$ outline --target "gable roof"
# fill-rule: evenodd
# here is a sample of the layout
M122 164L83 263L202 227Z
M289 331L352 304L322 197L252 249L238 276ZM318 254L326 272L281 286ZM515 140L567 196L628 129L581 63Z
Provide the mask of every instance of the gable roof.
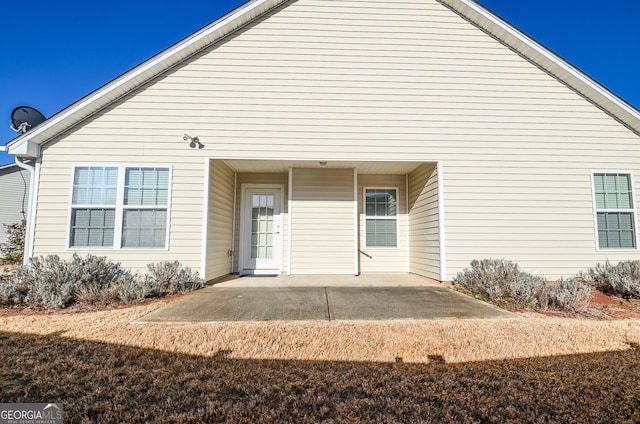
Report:
M7 145L9 153L20 156L35 156L33 145L42 144L69 129L111 103L151 80L153 78L281 5L294 0L251 0L125 73L54 115L38 126L10 141ZM536 65L562 81L640 136L640 111L570 64L566 61L472 0L436 0L441 3Z

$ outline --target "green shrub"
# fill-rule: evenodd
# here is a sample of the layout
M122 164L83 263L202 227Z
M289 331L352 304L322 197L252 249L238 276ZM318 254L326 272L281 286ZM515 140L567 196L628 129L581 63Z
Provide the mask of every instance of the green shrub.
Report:
M566 280L562 280L557 283L547 283L540 293L539 300L541 307L562 310L578 310L583 309L588 305L591 295L591 289L578 278L573 278Z
M124 303L132 303L150 297L154 297L147 282L143 279L137 278L129 281L123 281L112 287L112 291L117 299Z
M76 301L81 303L94 304L109 304L118 303L119 299L116 287L122 284L130 284L136 280L136 276L121 267L120 263L116 263L107 261L106 257L101 257L90 255L83 258L75 254L70 263L70 268L72 272L72 277L75 282L76 290Z
M182 266L179 261L165 261L147 265L148 271L146 277L146 281L150 291L155 296L167 294L182 293L186 293L203 287L203 280L199 277L198 272L193 272L190 268Z
M21 263L23 259L25 243L26 225L26 221L22 220L21 222L9 225L5 225L7 229L8 236L6 242L0 244L0 254L5 262L13 264Z
M28 292L24 299L25 303L31 306L41 306L53 308L64 308L73 303L75 296L75 285L71 275L69 264L55 255L45 257L33 258L30 267L22 266L17 268L16 279L18 283L28 288Z
M12 306L22 304L34 307L57 308L65 308L76 303L102 306L133 302L150 297L157 297L175 293L185 293L203 287L203 280L187 267L183 267L178 261L157 263L148 265L149 274L141 277L122 268L120 264L108 261L106 257L88 255L84 257L74 254L71 260L63 260L56 255L34 258L30 266L21 266L17 268L14 282L7 282L4 278L0 288L0 306Z
M485 259L471 261L471 269L466 269L458 274L453 280L454 286L464 292L481 297L493 302L523 307L538 308L549 308L563 310L576 310L585 307L591 294L589 287L577 280L563 281L555 284L547 282L543 277L537 276L521 271L516 263L503 259Z
M3 268L0 274L0 306L9 307L23 305L25 296L28 292L28 288L18 283L15 279L15 272L11 271L7 268Z
M454 285L466 292L483 297L491 301L501 301L536 307L536 301L538 292L545 283L543 278L520 271L517 264L504 259L484 259L482 260L472 260L470 269L466 269L458 274L453 280Z
M0 275L0 284L4 283L11 282L11 275L9 271L6 267L0 267L1 268Z
M544 290L546 282L543 278L520 271L515 279L505 282L505 288L503 296L508 302L512 302L518 305L528 306L534 308L543 306L540 302L540 293Z
M640 260L626 260L613 265L608 261L603 264L598 264L581 275L585 280L603 293L620 297L627 299L640 299Z
M20 305L24 302L25 293L20 290L20 286L16 283L6 283L2 282L0 285L0 306L5 307L10 307Z

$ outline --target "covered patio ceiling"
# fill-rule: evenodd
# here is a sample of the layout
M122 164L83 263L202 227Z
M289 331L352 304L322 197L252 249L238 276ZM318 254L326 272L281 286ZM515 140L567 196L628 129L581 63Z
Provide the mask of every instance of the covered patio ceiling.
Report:
M230 167L233 171L240 173L287 173L289 168L346 169L357 169L358 174L391 174L400 175L409 173L425 162L393 161L355 161L317 160L312 161L304 160L240 160L232 159L230 160L223 160L226 165Z

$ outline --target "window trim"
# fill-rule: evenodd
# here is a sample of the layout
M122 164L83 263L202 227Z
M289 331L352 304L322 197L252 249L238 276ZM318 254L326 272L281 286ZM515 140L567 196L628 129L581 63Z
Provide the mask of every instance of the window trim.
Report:
M639 250L638 242L639 238L638 231L638 223L636 209L636 199L635 192L634 175L632 171L624 170L593 170L590 172L591 184L593 218L596 247L596 252L610 253L611 252L634 252ZM598 220L597 216L599 212L626 213L632 213L634 229L634 237L635 247L630 248L626 247L622 248L601 248L600 246ZM630 180L631 194L633 204L631 209L598 209L596 201L595 178L595 174L619 174L628 175Z
M66 247L68 251L133 251L152 250L154 251L169 250L169 242L171 215L172 193L173 166L166 164L113 163L78 163L71 167L69 195L67 212L68 212L66 240ZM122 247L123 216L125 207L124 202L125 181L126 171L129 168L165 168L169 170L167 203L166 207L167 217L165 239L165 245L161 247ZM96 168L105 167L118 168L116 200L115 205L109 205L109 208L115 208L115 217L113 246L109 247L104 247L90 246L84 247L71 245L72 216L72 212L74 208L73 199L73 189L76 169L85 167ZM105 206L95 205L91 206L101 209L107 208ZM150 208L153 209L158 209L157 205Z
M400 249L400 227L399 223L400 207L400 191L398 187L390 186L363 186L362 191L362 212L364 219L364 226L363 236L364 248L369 249ZM368 217L366 211L366 190L395 190L396 194L396 215L392 217L369 217L372 219L394 219L396 222L396 246L367 246L367 221Z

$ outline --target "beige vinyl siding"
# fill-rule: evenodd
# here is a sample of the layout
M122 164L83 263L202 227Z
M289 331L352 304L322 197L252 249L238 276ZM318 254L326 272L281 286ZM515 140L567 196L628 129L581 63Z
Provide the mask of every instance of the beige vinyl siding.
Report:
M441 162L446 176L443 189L446 228L447 276L449 280L473 259L494 256L518 261L524 270L554 277L567 276L603 260L640 259L640 252L596 251L590 176L593 170L633 172L635 189L640 188L640 137L590 102L435 0L300 0L288 4L193 57L106 108L44 147L35 246L36 254L65 253L71 166L76 163L172 163L174 176L169 252L113 252L114 258L142 266L157 257L177 258L199 270L202 222L192 217L202 215L204 158L266 160L352 161L398 161ZM191 150L181 137L184 132L199 137L205 148ZM412 268L436 269L412 251ZM303 270L323 270L305 263ZM299 252L311 258L311 247Z
M21 168L16 165L0 167L0 243L6 242L8 235L6 225L10 225L18 223L27 218L27 213L30 183L30 173L26 170Z
M408 175L409 199L409 239L410 243L409 252L410 272L426 276L439 281L441 267L438 198L438 177L436 164L422 164Z
M408 263L409 245L407 235L407 220L406 175L374 175L358 174L358 203L359 223L360 269L360 273L405 273L409 271ZM366 247L366 220L364 194L364 188L392 188L397 190L397 225L398 243L396 248Z
M283 212L283 249L282 256L283 260L282 269L282 273L287 273L287 268L288 246L287 242L288 232L288 174L278 173L237 173L236 202L235 225L235 245L233 265L233 272L238 272L239 268L240 248L241 248L240 229L242 224L240 220L242 215L241 206L242 185L247 184L256 185L254 184L284 185L283 200L284 207Z
M113 143L113 148L108 150L109 154L98 156L87 155L86 149L69 150L66 143L52 143L43 148L43 160L41 168L34 249L34 256L43 256L55 253L63 258L70 258L73 253L106 256L111 260L122 263L124 267L141 272L146 272L149 263L167 260L178 260L184 265L199 271L201 268L203 229L202 221L204 196L204 160L200 159L185 164L173 163L172 170L171 202L169 206L169 249L71 249L67 247L70 215L71 184L74 165L88 165L164 166L171 163L167 158L148 154L139 156L128 156L126 147L128 143Z
M234 172L222 161L210 161L208 200L207 228L206 265L206 281L231 273L232 258L227 253L232 250L233 242Z
M488 168L483 171L464 164L444 164L446 174L445 187L447 258L448 273L451 278L474 258L505 258L519 263L524 270L552 278L571 275L606 260L639 259L638 251L597 250L591 187L591 169L600 169L597 159L593 157L587 164L572 164L566 169L558 164L548 164L537 169L532 167L523 159L516 159L514 164L502 163L498 165L505 173L498 173L499 169ZM628 166L615 164L612 169L624 171ZM612 165L603 165L601 169L609 169ZM524 168L517 169L518 164Z
M355 222L354 171L347 169L293 169L291 240L291 274L355 274L355 241L356 233Z

